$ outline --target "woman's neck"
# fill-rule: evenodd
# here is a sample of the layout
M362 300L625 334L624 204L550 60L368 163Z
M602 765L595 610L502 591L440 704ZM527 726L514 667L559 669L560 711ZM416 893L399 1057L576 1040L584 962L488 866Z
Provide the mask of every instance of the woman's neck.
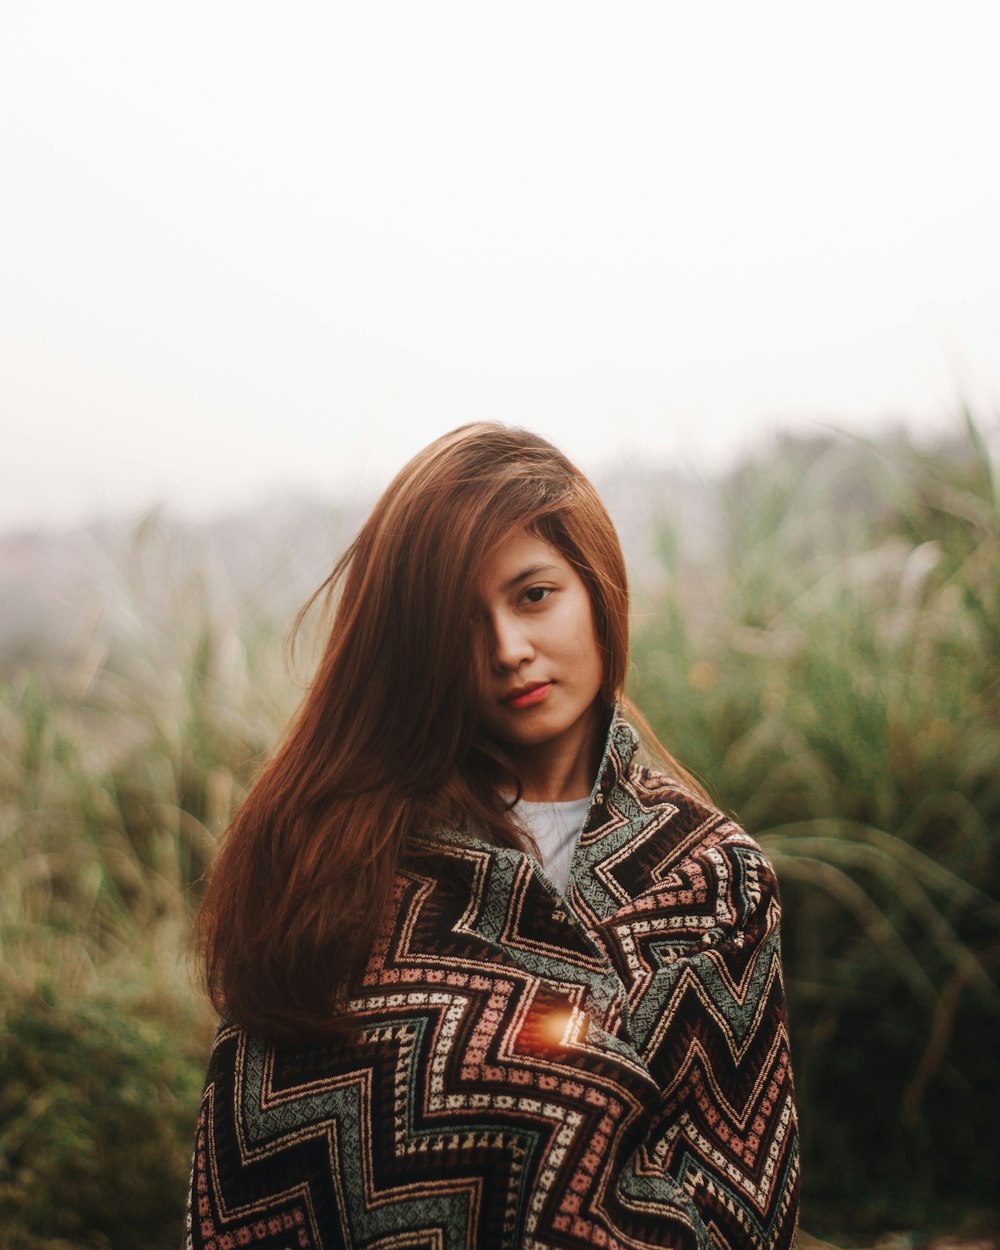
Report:
M579 734L563 735L553 741L508 748L522 786L522 799L535 802L557 802L589 797L599 765L603 738L601 734L602 718L596 706L581 724Z

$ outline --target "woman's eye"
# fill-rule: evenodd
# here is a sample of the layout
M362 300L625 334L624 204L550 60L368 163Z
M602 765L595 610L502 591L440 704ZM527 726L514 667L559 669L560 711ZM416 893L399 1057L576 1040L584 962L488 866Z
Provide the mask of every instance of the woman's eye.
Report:
M541 602L552 593L552 588L539 586L529 588L524 593L523 600L531 604L536 604Z

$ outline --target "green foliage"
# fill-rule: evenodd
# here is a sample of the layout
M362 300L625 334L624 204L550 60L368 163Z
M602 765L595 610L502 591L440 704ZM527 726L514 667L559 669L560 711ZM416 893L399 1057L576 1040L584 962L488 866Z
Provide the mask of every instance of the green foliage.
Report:
M4 1010L0 1038L0 1225L7 1250L38 1250L62 1243L99 1250L131 1250L136 1246L174 1248L181 1242L182 1214L178 1199L187 1186L192 1138L192 1109L196 1104L203 1075L203 1051L187 1040L177 1018L168 1025L123 1010L115 1001L94 1000L68 1008L34 995L16 995Z

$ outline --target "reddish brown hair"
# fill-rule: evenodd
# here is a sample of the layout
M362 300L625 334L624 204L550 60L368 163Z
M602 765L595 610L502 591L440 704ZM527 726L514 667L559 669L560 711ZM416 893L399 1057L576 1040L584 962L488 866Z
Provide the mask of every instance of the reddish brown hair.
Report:
M512 531L525 527L554 546L577 569L589 592L606 675L601 695L608 713L623 695L628 653L628 589L620 543L606 511L588 479L554 446L526 431L485 423L461 427L430 444L400 471L307 609L324 593L333 608L332 626L315 679L273 757L265 767L229 829L196 921L209 991L216 1006L227 1018L273 1037L307 1036L336 1028L337 1004L361 974L379 920L390 903L396 869L410 834L475 822L501 845L525 847L525 837L511 820L498 783L517 781L502 749L479 732L476 721L477 579L485 557Z

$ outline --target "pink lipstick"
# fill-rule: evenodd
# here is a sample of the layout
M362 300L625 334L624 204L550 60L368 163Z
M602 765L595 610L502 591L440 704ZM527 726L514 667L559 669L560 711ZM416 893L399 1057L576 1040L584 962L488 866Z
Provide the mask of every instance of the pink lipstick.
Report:
M541 683L530 683L514 691L503 699L504 704L514 708L523 708L533 706L543 701L547 696L551 688L552 682L545 682Z

